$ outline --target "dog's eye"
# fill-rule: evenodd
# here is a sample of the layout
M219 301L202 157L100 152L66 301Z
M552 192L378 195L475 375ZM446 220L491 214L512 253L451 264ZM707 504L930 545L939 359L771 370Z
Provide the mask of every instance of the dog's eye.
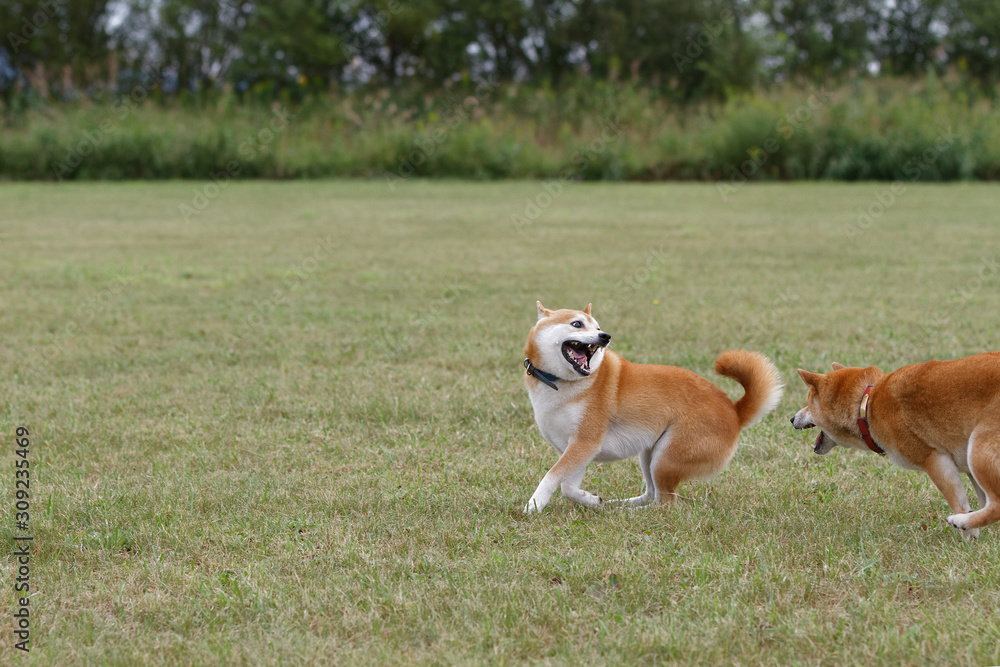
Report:
M576 328L582 328L583 324L581 321L575 321L571 324Z

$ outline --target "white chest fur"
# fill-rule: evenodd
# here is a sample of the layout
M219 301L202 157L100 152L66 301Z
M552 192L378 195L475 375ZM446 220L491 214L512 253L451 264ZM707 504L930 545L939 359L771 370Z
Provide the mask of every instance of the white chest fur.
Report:
M577 383L561 382L558 392L538 382L529 392L536 423L542 436L560 453L564 451L577 432L585 412L584 402L575 400L583 390Z
M536 423L542 436L561 454L577 433L586 414L586 401L576 399L585 389L581 383L562 383L558 392L540 384L528 391L533 408ZM661 434L617 424L607 424L600 450L593 459L598 462L612 461L634 457L654 445Z

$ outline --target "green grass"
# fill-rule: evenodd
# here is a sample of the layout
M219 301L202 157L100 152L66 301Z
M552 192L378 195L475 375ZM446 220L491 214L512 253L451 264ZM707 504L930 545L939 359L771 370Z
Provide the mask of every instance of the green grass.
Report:
M795 368L823 370L834 360L884 368L996 349L1000 278L987 264L996 257L996 187L912 185L853 243L844 232L887 184L745 186L723 201L714 185L570 185L519 233L510 220L543 191L540 183L470 184L409 181L391 191L377 182L232 183L187 225L178 210L202 184L8 185L1 188L0 429L4 443L0 531L3 544L12 544L14 429L23 424L33 431L32 653L24 657L11 646L13 568L0 569L4 625L0 661L36 664L480 664L1000 664L1000 525L987 528L978 543L964 544L943 522L950 510L925 475L895 469L882 458L838 450L821 459L810 452L811 435L793 431L786 419L805 399ZM749 431L729 468L714 480L681 486L685 502L641 511L587 511L557 496L542 515L526 519L519 511L556 455L538 434L521 380L522 347L538 299L550 307L584 307L588 302L622 354L634 361L677 364L703 374L736 396L739 387L711 372L715 356L728 347L751 346L774 358L789 386L779 410ZM635 461L591 466L584 486L606 498L637 494L642 481Z
M1000 180L1000 116L994 96L967 86L959 79L930 76L925 79L864 79L821 90L788 84L733 97L725 102L680 106L643 86L583 80L558 91L516 84L419 94L397 89L323 95L296 106L240 105L231 93L193 105L60 103L18 112L0 107L0 180L153 180L229 178L422 177L486 180L550 179L567 173L582 180L629 181L787 181L791 180L910 181Z

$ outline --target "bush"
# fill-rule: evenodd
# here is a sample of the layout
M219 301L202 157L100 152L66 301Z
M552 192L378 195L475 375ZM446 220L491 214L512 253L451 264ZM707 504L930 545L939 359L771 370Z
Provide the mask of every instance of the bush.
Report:
M6 129L0 137L0 178L29 180L210 179L222 173L235 178L408 177L491 179L570 177L585 180L737 179L762 180L826 179L849 180L913 180L1000 179L1000 116L989 98L969 93L963 86L934 79L922 84L899 80L869 80L831 91L804 90L788 86L711 105L678 107L639 86L576 79L557 92L547 87L529 88L515 84L479 92L472 89L420 95L410 91L379 90L316 98L296 108L290 119L279 109L225 103L213 109L183 104L172 108L151 102L137 107L79 105L7 112Z

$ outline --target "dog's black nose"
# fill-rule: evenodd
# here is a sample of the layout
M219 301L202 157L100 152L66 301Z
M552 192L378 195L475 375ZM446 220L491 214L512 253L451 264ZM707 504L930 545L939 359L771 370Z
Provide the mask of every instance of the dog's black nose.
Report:
M794 419L795 419L794 415L792 417L791 416L789 420L794 426Z
M611 339L611 335L605 332L598 333L599 342L606 345Z

